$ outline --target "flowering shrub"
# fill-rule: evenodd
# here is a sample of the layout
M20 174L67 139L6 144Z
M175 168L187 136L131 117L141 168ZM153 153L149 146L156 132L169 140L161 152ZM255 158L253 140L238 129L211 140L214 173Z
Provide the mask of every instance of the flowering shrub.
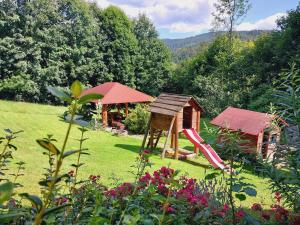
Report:
M270 224L274 225L278 224L283 225L285 224L298 225L300 221L300 216L294 215L290 215L290 214L287 209L280 205L281 194L277 191L274 196L274 200L276 201L276 204L271 205L271 210L264 210L262 206L258 203L254 203L251 208L253 215L255 215L261 222L261 224Z

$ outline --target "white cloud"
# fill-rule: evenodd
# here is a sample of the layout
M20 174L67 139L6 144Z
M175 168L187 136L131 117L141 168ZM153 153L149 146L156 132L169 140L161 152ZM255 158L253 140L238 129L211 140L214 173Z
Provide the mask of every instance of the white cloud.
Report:
M259 20L253 23L248 22L240 23L242 24L238 25L237 30L241 30L245 31L252 30L271 30L276 28L276 20L281 17L286 15L286 13L277 13L273 15Z
M126 14L131 17L135 17L144 12L154 23L157 29L166 31L169 33L178 33L185 34L183 33L195 34L210 30L213 19L211 13L215 10L213 5L216 0L86 0L96 2L101 8L105 8L111 5L116 5L126 12ZM287 14L283 13L278 13L254 22L244 22L237 26L236 30L272 29L276 28L276 20L280 17Z
M210 28L212 19L211 14L214 8L213 6L214 0L206 1L208 0L94 0L100 7L104 8L110 5L116 5L125 11L128 16L135 17L139 14L144 13L152 20L158 29L162 28L167 29L171 32L179 32L183 33L188 32L193 32L198 33L202 31Z

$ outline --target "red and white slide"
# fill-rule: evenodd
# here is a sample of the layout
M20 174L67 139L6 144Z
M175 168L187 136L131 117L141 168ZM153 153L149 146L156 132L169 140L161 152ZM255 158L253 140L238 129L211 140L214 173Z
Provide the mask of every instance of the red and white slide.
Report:
M197 147L198 147L207 159L212 165L214 168L218 169L218 168L227 172L230 172L231 170L230 166L225 164L223 161L209 144L207 144L201 143L205 141L202 139L194 128L190 129L184 129L183 132L185 135L189 140L191 142Z

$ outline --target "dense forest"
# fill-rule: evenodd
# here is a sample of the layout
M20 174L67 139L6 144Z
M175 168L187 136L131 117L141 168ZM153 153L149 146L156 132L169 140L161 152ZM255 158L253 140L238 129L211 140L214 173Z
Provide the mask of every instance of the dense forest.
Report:
M194 95L204 107L208 116L214 116L229 105L261 111L267 111L270 103L274 101L274 91L280 82L282 75L287 73L299 74L300 56L300 6L288 12L287 16L282 18L278 22L278 30L271 32L263 32L253 40L245 39L236 34L232 40L226 33L217 37L207 44L195 49L194 56L177 64L172 63L170 51L158 35L152 23L144 14L132 20L119 8L112 6L101 10L97 5L83 0L62 0L58 1L38 0L29 1L23 0L5 0L0 2L0 93L1 99L8 99L35 102L47 102L58 103L45 91L48 85L65 87L70 85L74 79L78 79L89 87L108 81L117 81L155 96L164 91Z
M162 90L170 76L170 54L163 42L158 39L158 35L152 23L143 14L134 20L129 19L120 8L112 6L105 9L100 9L94 4L90 4L83 0L65 0L55 1L41 0L27 1L5 0L0 2L0 92L1 98L36 102L46 102L49 98L46 89L47 85L67 87L77 78L84 84L94 86L105 81L117 81L130 86L135 87L152 95L156 95Z

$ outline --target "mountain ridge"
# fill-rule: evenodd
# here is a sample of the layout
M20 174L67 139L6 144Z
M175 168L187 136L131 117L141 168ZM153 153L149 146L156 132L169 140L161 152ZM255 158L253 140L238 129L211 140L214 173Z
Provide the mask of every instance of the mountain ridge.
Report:
M227 33L223 31L218 31L220 32L209 32L189 37L184 38L172 39L171 38L161 39L167 46L171 51L172 53L172 57L174 62L179 62L187 58L194 56L201 48L201 46L213 41L217 36ZM249 31L235 31L234 33L241 38L241 40L247 41L251 40L255 40L256 38L262 34L271 32L271 30L253 30Z
M203 42L209 42L211 41L219 35L225 33L225 31L219 31L217 32L209 32L189 37L183 38L176 38L174 39L170 38L166 38L162 39L165 43L171 50L174 49L185 47L193 45L197 45ZM272 31L269 30L253 30L249 31L237 31L233 32L235 33L243 40L252 40L256 38L258 36L264 33L268 33Z

